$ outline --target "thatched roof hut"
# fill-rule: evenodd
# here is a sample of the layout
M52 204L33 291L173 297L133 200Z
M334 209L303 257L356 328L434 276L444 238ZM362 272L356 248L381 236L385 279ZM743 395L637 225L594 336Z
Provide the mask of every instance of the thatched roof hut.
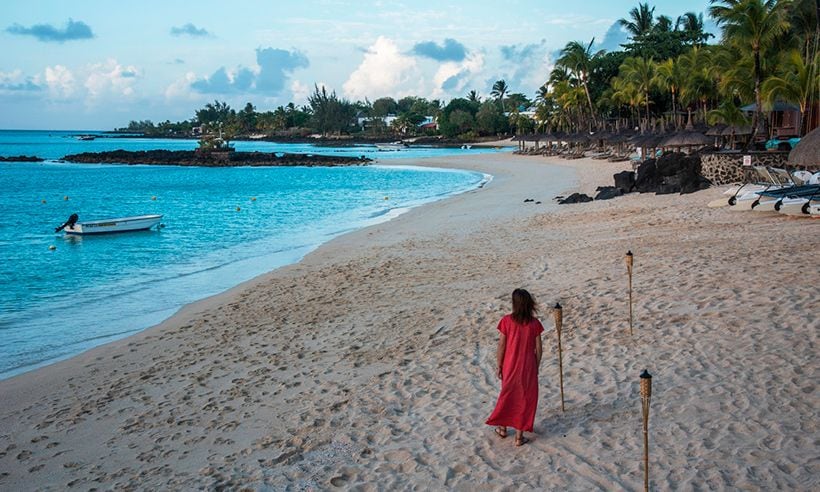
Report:
M820 127L813 130L801 138L800 142L791 150L788 160L789 165L794 166L799 166L804 168L813 170L820 169Z

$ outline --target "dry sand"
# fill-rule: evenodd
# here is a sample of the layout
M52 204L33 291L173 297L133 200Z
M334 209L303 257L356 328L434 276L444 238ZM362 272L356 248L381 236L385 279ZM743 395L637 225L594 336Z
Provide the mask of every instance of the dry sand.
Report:
M169 489L223 488L281 489L640 490L643 484L641 418L637 375L646 367L654 376L650 423L652 490L751 489L817 490L820 473L818 437L818 279L815 255L820 248L820 221L705 208L720 190L709 190L685 196L627 196L608 201L558 207L550 202L553 195L605 185L626 164L498 154L424 161L425 165L470 168L496 175L486 188L418 208L390 222L342 236L293 265L186 308L158 328L0 383L0 489ZM509 295L516 286L528 288L541 303L546 338L539 407L531 443L519 449L484 425L500 388L493 374L497 320L509 310ZM547 307L558 301L564 306L565 413L560 412L554 330ZM635 252L635 335L628 336L624 252Z

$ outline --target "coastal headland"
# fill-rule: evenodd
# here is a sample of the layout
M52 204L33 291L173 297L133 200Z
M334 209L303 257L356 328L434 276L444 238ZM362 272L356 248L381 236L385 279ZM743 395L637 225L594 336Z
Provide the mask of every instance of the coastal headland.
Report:
M591 193L630 164L502 154L425 159L417 164L479 171L495 177L486 187L414 209L396 219L335 238L297 263L257 278L225 293L188 306L161 325L62 362L0 382L0 489L242 489L448 489L637 490L643 485L641 413L637 376L646 368L654 377L649 425L650 489L816 489L818 336L816 276L806 252L820 249L819 221L706 208L723 190L709 189L685 195L632 194L610 200L559 206L551 198L573 192ZM540 303L546 349L540 370L539 404L532 442L519 449L484 425L501 386L494 374L498 319L509 311L511 290L526 287ZM566 412L561 412L555 337L549 307L559 301L563 307L563 359ZM634 252L634 336L628 333L627 280L623 254Z
M101 152L88 152L77 154L66 155L61 160L72 163L86 163L135 164L188 166L222 167L241 166L339 166L362 165L372 161L366 157L331 156L316 154L297 153L218 151L209 152L158 150L136 151L117 150Z

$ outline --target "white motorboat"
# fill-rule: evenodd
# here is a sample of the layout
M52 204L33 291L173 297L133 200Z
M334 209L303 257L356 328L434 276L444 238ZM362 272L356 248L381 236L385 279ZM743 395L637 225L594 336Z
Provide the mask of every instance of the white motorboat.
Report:
M159 224L164 215L147 215L86 221L80 222L76 214L72 214L67 222L55 230L56 233L63 229L67 234L86 235L138 231L150 229Z
M408 145L400 141L396 141L398 142L375 144L378 151L398 151L407 149Z

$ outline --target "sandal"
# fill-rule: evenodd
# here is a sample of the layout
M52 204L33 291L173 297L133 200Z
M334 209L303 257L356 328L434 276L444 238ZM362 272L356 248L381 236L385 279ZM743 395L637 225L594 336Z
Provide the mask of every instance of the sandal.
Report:
M497 435L501 438L503 439L507 437L508 434L507 433L506 429L503 429L499 427L496 427L494 430Z
M521 438L516 437L515 442L515 446L518 447L519 447L531 441L527 438L522 436Z

